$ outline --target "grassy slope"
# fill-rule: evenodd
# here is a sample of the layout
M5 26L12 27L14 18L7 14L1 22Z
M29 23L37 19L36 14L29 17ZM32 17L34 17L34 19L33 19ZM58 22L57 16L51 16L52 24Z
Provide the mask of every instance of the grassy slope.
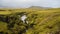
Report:
M18 14L19 12L26 12L26 13L29 13L27 15L29 18L27 18L29 22L29 24L32 24L32 23L37 24L33 26L33 28L29 28L25 33L25 34L47 34L47 33L53 33L54 34L56 33L56 31L60 30L59 28L59 24L60 24L60 9L48 9L48 10L41 10L39 11L39 10L36 11L36 10L34 11L34 10L28 9L28 10L27 9L24 9L24 10L22 9L19 10L18 8L17 10L12 10L12 11L9 11L7 10L7 11L0 11L0 14L2 14L2 15L8 15L8 14L12 14L13 13L13 14L17 12ZM6 23L2 23L2 22L0 22L0 28L2 28L0 29L0 32L1 30L5 32L9 30L7 30L7 26L6 26L7 25ZM14 28L16 27L16 24ZM4 30L5 30L5 31Z

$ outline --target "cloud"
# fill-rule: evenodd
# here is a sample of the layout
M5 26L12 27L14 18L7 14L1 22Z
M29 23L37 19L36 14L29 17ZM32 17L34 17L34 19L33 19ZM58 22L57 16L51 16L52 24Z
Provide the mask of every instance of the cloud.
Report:
M36 6L37 6L50 7L60 7L60 0L0 0L0 7L23 7L21 8L25 7Z

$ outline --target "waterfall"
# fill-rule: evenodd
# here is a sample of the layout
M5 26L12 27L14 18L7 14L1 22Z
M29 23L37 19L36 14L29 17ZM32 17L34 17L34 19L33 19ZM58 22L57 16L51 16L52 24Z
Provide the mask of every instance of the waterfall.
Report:
M21 16L21 21L22 19L23 23L28 23L28 21L26 21L27 16L26 15L22 15L24 16Z

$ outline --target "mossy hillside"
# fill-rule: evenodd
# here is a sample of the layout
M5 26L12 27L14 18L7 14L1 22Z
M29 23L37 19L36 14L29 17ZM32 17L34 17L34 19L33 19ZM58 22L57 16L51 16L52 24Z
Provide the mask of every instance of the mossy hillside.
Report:
M7 33L10 34L52 34L50 33L54 34L58 34L58 33L60 30L60 24L59 26L60 22L60 10L59 9L55 9L43 10L39 11L41 10L33 11L34 10L29 10L25 9L23 10L19 9L21 10L17 9L19 10L15 9L17 10L8 11L8 9L5 13L4 11L0 12L0 33L7 34ZM30 23L26 24L24 23L20 20L18 19L21 18L22 13L23 14L26 14L27 15L27 19L26 20ZM18 16L19 14L20 16L20 17ZM2 21L1 19L2 17Z

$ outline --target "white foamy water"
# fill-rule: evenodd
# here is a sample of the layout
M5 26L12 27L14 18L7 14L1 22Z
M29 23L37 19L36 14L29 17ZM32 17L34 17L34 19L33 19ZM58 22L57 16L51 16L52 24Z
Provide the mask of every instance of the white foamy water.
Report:
M24 15L21 17L21 19L23 22L24 24L25 22L25 21L27 17L28 16Z
M27 19L26 21L27 17L26 15L21 16L21 17L20 19L20 15L17 16L19 16L19 20L20 20L24 21L22 22L28 24L28 20Z

